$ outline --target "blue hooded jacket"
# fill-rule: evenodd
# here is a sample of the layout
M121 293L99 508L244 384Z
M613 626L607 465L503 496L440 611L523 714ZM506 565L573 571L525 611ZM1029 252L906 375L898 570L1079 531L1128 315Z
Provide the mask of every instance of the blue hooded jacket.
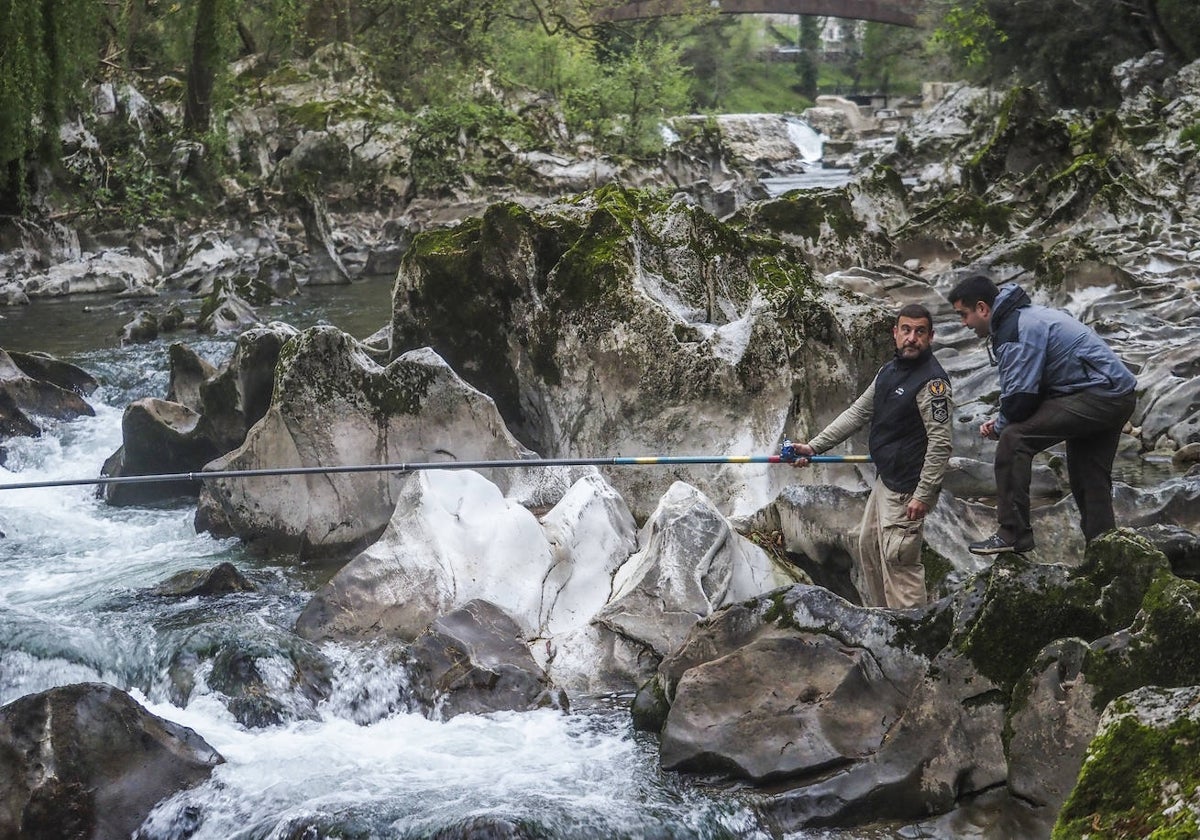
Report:
M1113 351L1093 330L1061 311L1033 304L1024 289L1011 284L1001 288L992 308L990 331L999 367L1000 395L1000 413L994 430L998 433L1010 422L1018 422L1031 416L1044 399L1089 390L1115 397L1130 393L1136 388L1136 378Z

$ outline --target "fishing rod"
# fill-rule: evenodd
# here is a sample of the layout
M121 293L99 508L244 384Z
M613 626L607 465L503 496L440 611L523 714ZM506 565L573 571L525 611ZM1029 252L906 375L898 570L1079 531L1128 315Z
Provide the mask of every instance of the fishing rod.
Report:
M371 464L335 466L288 467L235 470L219 470L148 475L106 476L0 484L0 490L28 489L88 485L108 485L165 482L190 482L213 479L378 472L409 472L431 470L568 467L573 466L631 466L764 463L770 464L793 463L802 460L815 463L868 463L872 459L867 455L800 455L789 441L785 441L779 455L650 456L581 458L482 460Z

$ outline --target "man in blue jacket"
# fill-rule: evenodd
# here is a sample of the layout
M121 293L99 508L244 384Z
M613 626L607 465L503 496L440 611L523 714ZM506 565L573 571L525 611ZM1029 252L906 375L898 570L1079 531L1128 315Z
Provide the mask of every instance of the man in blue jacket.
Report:
M1062 311L1032 304L1026 292L1014 283L1000 289L988 278L977 274L959 282L948 297L963 324L974 330L979 337L990 339L1001 387L999 414L981 425L980 435L998 441L994 467L997 489L997 534L968 546L971 552L982 555L1027 551L1035 547L1030 517L1030 489L1033 455L1065 441L1069 483L1079 510L1082 531L1087 542L1115 526L1112 502L1112 467L1121 432L1134 410L1136 378L1095 332Z

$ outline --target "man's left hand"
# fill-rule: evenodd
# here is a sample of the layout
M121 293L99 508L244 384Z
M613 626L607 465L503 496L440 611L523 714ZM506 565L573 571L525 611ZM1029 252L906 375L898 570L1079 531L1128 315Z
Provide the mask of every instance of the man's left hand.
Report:
M915 499L910 499L906 507L906 516L908 520L915 521L923 519L929 511L929 507L925 502Z

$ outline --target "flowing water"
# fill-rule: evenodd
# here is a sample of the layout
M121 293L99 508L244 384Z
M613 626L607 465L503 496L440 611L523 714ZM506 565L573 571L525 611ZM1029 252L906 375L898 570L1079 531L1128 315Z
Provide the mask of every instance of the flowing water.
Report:
M287 706L286 723L253 729L239 724L197 668L195 688L180 702L172 667L180 655L211 639L223 644L281 646L305 602L329 572L244 554L238 542L194 533L190 503L148 508L111 508L96 499L91 486L0 492L0 680L0 704L59 685L99 680L126 689L153 713L193 728L226 758L208 782L161 804L142 829L143 838L431 837L457 825L451 836L505 836L569 838L765 838L748 792L712 788L658 769L655 739L632 731L627 698L576 698L574 712L502 713L438 721L407 711L404 701L405 674L386 650L328 644L321 651L333 667L331 694L319 704L288 685L286 669L258 663ZM184 340L214 364L226 360L233 341L182 335L130 348L118 348L114 332L129 317L122 302L76 300L36 304L0 320L0 347L51 352L90 371L103 385L90 399L97 416L53 424L42 437L10 440L0 483L94 476L120 443L121 410L134 399L166 394L166 347L170 340ZM306 294L305 302L267 315L302 326L325 319L362 338L388 318L387 286L364 285ZM259 587L253 593L185 599L156 596L149 590L178 571L207 568L229 560ZM520 834L466 835L461 827L473 820L520 829Z

